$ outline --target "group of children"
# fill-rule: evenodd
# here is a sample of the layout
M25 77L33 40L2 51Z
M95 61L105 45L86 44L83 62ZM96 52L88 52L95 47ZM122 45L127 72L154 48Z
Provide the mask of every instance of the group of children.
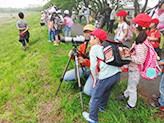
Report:
M91 47L90 52L90 69L94 80L92 93L89 105L89 113L85 112L82 113L83 118L89 122L92 123L96 123L98 120L98 111L103 112L107 104L110 93L120 78L121 68L119 67L105 64L104 61L100 61L99 66L99 73L95 72L96 70L98 59L100 59L104 60L103 47L101 44L107 39L107 35L105 31L101 29L98 29L90 33L90 39L89 43ZM134 42L130 51L131 53L131 58L132 60L128 66L129 70L128 86L127 88L121 96L115 99L119 101L123 101L127 98L129 98L126 106L125 106L119 109L122 111L126 111L125 110L133 108L136 106L137 98L137 86L139 82L140 78L140 73L138 65L141 65L142 68L143 66L147 56L148 48L145 44L145 42L150 42L159 56L158 48L159 46L160 33L158 29L156 28L159 22L158 18L153 19L148 15L144 13L140 13L142 14L138 14L135 18L131 20L133 24L131 26L136 36L135 42ZM118 27L115 32L116 34L117 40L121 41L124 45L125 44L126 38L128 31L128 25L125 18L127 14L126 11L121 11L117 13L117 19L119 22ZM162 105L164 101L164 99L160 98L161 103L157 105L157 103L153 103L157 108L159 105L159 110L164 111L164 105ZM158 65L164 65L164 62L160 61ZM153 97L158 101L157 97ZM161 91L163 88L160 88ZM163 81L162 79L161 84Z
M116 66L111 65L107 65L104 61L100 61L99 66L99 71L97 74L96 70L97 58L104 60L103 47L102 45L103 41L107 40L107 35L105 31L101 29L97 29L90 33L90 39L89 43L91 47L89 54L90 58L90 69L94 80L93 85L89 107L89 113L83 112L82 114L85 120L96 123L98 120L98 109L103 113L108 101L109 96L113 88L120 79L121 68ZM132 60L129 65L129 70L128 87L121 96L116 99L119 101L123 101L124 99L129 97L129 99L126 106L121 108L120 110L130 109L136 107L137 97L137 86L139 82L140 78L140 74L138 65L144 66L143 65L147 56L148 48L144 43L150 41L155 50L160 57L159 45L160 33L157 27L158 23L159 25L159 20L156 18L152 19L149 15L142 13L137 15L134 19L130 20L134 23L131 25L133 32L137 35L135 41L130 51ZM65 36L70 36L70 31L73 24L72 20L69 16L69 11L65 9L63 20L62 17L61 12L57 11L51 13L51 17L48 22L50 22L50 32L56 33L54 38L56 41L53 45L59 45L58 39L58 35L62 38L62 26L64 25ZM118 28L115 30L116 36L115 40L118 40L124 44L126 43L126 37L128 33L128 26L126 19L127 14L126 11L121 11L117 13L117 20L119 21ZM19 15L20 19L17 23L17 27L20 32L20 40L23 44L24 50L26 50L25 45L25 39L27 42L27 49L29 49L29 42L28 23L24 19L24 15L21 11L18 15ZM153 104L157 107L160 106L160 110L164 111L164 100L162 97L159 99L157 99L159 105ZM160 61L158 65L164 65L164 62ZM161 91L163 95L163 86L160 87ZM162 84L163 80L162 79L161 84Z

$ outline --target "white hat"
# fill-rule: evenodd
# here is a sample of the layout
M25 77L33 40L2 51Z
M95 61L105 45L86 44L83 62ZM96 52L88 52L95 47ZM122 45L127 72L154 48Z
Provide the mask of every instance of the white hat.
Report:
M69 12L70 11L66 10L65 9L64 14L69 14Z

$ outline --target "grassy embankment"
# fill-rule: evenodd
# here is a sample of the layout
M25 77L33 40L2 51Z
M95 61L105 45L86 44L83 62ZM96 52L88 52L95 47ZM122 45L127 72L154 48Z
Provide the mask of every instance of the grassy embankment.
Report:
M46 121L49 123L59 122L62 123L70 123L75 122L80 123L85 122L80 114L82 113L77 83L76 81L68 83L63 82L60 90L57 96L55 96L55 93L59 84L60 78L66 65L68 58L67 53L73 48L71 44L61 44L58 46L53 46L53 44L48 42L48 34L46 26L42 27L41 28L39 24L40 20L40 13L34 13L29 16L25 18L30 26L29 30L31 34L30 41L30 50L24 52L21 44L18 40L18 31L15 26L16 22L9 23L5 25L0 26L0 83L0 122L18 122L22 123L31 122L42 122ZM146 104L144 99L139 96L138 102L136 108L122 113L119 109L127 103L125 102L116 102L115 97L119 96L125 90L127 86L127 80L118 83L112 92L106 109L106 112L102 113L99 112L99 123L107 123L112 122L119 123L126 123L133 122L137 123L142 122L153 122L155 123L160 122L164 122L160 117L155 116L155 112L159 112L157 110L153 110L150 105ZM88 111L89 106L88 106L90 97L83 94L84 110ZM69 69L74 68L74 62L71 62ZM81 82L84 83L84 78Z

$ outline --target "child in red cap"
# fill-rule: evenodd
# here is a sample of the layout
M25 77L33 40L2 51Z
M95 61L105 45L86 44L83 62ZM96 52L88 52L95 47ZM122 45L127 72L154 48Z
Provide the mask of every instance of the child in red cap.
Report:
M107 39L107 35L105 31L101 29L100 29L93 31L91 34L89 43L91 47L90 54L90 69L93 76L94 80L93 88L89 105L89 113L85 112L82 113L84 119L91 123L96 123L97 120L98 122L98 110L100 109L101 113L102 112L106 111L104 110L107 104L110 92L111 92L115 84L120 80L120 75L121 69L122 68L111 65L109 65L104 62L103 61L104 59L103 46L101 46L101 43ZM98 59L101 59L102 61L100 61L99 65L95 65L98 64ZM98 69L95 69L99 67L100 70L97 75L97 73Z
M115 39L113 40L117 40L123 42L123 44L125 44L127 33L128 35L128 27L126 18L127 14L127 12L123 10L121 12L120 10L117 14L117 19L119 22L117 29L114 31L116 35L115 34Z
M153 18L155 19L152 19L151 23L147 32L147 37L148 35L147 39L150 41L156 52L160 58L161 60L162 54L160 54L159 48L159 44L160 34L159 30L156 28L159 23L159 20L157 18Z
M121 108L121 110L130 109L134 107L135 107L137 100L137 86L139 82L140 78L140 74L138 66L139 65L143 66L144 63L146 59L147 55L148 48L144 43L145 41L149 43L147 39L146 41L147 37L146 28L148 28L151 22L151 17L148 15L143 13L136 15L136 18L131 20L134 24L132 25L133 31L136 35L136 37L135 41L132 46L131 51L131 56L132 60L129 65L129 71L128 86L127 88L121 96L117 98L117 100L122 101L126 98L130 97L129 98L127 105L125 107Z

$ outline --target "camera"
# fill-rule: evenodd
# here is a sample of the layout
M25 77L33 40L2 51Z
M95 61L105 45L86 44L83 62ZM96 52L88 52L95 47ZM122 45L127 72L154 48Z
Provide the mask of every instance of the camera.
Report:
M85 38L84 36L80 35L81 36L69 37L62 37L61 40L62 43L76 43L81 44L85 42L85 41L89 42L90 40L90 38Z

